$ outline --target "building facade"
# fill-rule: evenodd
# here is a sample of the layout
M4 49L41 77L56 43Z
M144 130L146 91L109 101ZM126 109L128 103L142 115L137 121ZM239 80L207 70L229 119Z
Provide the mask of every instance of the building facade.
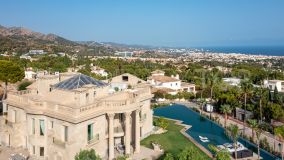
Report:
M82 74L63 74L59 75L46 75L38 78L36 82L29 86L27 91L15 92L10 91L5 102L6 114L1 120L0 140L2 145L14 147L22 147L28 149L31 155L37 159L48 160L71 160L83 149L95 149L96 153L104 159L112 159L119 154L130 154L140 151L140 140L149 135L153 129L152 122L153 114L149 104L152 97L149 85L145 83L137 83L130 89L125 89L113 92L109 83L102 82Z
M277 88L278 92L284 92L284 81L282 80L264 80L264 87L268 88L272 91L276 90L275 89L275 87Z

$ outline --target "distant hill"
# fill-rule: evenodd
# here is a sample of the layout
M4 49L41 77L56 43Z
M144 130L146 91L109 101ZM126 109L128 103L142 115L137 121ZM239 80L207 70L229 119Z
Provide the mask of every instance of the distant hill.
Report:
M68 53L73 52L85 55L94 55L101 54L105 55L110 54L113 52L111 49L100 45L93 45L93 46L86 44L82 43L78 43L64 38L54 34L45 34L37 32L32 31L28 29L20 27L5 27L0 25L0 52L6 52L10 53L13 52L20 53L25 53L33 49L41 49L51 53L62 52L66 52Z

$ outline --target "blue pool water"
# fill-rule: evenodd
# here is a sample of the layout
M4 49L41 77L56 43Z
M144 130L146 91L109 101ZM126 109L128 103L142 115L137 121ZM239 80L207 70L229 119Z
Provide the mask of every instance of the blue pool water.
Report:
M157 116L162 116L168 118L180 120L184 123L192 126L192 127L186 131L187 133L199 143L209 150L208 145L209 144L218 145L226 143L231 142L231 140L227 138L227 137L224 132L224 128L223 128L214 122L206 118L200 116L199 114L184 106L175 104L171 106L154 109L154 115ZM264 150L261 150L261 156L265 160L274 160L278 158ZM257 153L257 148L256 146L241 138L239 140L243 145ZM200 141L199 136L207 137L211 141L208 143L204 143Z

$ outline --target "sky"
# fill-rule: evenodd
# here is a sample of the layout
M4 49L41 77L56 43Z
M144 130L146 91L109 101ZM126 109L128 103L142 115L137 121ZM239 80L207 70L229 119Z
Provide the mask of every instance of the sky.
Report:
M159 46L180 47L213 46L284 46L284 0L25 0L0 0L0 25L8 27L16 26L21 27L25 27L38 32L47 33L53 33L74 41L87 41L110 42Z

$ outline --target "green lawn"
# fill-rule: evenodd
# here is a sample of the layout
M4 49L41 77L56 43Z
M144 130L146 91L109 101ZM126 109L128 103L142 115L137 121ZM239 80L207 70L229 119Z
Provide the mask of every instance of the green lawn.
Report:
M184 127L174 124L174 121L168 121L170 122L168 127L167 128L168 131L166 133L157 135L152 135L146 138L141 141L141 145L143 145L149 148L152 148L151 142L154 141L160 144L165 151L165 152L169 152L173 154L176 157L178 153L179 153L185 148L188 146L193 146L197 151L201 153L199 154L205 157L201 159L211 159L203 152L189 140L183 135L180 132L180 130Z

